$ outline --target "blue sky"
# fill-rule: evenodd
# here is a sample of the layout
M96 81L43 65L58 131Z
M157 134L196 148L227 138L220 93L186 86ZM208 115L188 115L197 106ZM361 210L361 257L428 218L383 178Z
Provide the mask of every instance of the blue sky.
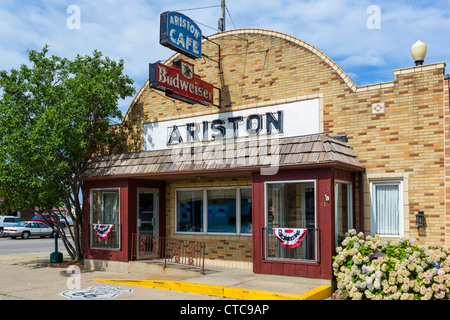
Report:
M409 47L418 40L428 43L428 51L425 63L450 62L450 4L448 0L425 1L412 0L357 0L353 1L335 0L227 0L226 29L245 28L261 28L283 32L301 39L319 48L342 67L357 85L363 85L394 80L393 69L414 66ZM159 14L165 11L180 11L197 22L206 36L217 32L217 20L220 15L220 0L192 0L188 1L166 0L96 0L65 1L61 0L42 0L26 1L0 0L0 70L9 70L27 62L27 49L41 50L46 43L50 46L50 54L72 58L78 54L91 54L94 48L113 59L125 59L125 73L135 80L136 93L148 78L148 63L168 59L174 52L159 44ZM120 102L120 108L125 114L132 98ZM73 20L74 16L73 6L79 9L79 20ZM212 8L184 11L180 10L210 6Z

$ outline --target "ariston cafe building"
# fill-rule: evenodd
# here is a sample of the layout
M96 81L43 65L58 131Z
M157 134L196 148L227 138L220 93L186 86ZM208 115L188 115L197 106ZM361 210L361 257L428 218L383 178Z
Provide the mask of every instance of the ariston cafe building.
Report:
M347 229L352 229L389 238L415 238L424 243L450 243L450 199L449 78L445 73L445 62L423 63L424 54L411 61L411 66L393 70L392 81L359 86L326 54L313 45L283 33L259 29L237 29L202 37L200 28L190 18L175 12L161 14L161 43L176 51L163 63L150 63L148 80L136 95L121 123L113 127L123 138L124 149L92 158L80 178L84 181L83 198L84 262L101 264L105 262L129 263L143 255L145 250L158 254L162 238L203 243L205 263L252 268L255 273L332 280L332 255ZM152 244L144 248L141 240L144 236L152 238ZM413 54L424 49L420 42L412 47Z

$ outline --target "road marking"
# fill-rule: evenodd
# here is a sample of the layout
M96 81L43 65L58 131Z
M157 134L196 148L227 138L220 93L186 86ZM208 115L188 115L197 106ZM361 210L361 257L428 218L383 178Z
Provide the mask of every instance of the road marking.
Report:
M70 290L59 293L60 296L70 299L94 300L98 300L111 299L121 294L134 292L130 289L124 289L119 287L103 286L94 286L84 289Z

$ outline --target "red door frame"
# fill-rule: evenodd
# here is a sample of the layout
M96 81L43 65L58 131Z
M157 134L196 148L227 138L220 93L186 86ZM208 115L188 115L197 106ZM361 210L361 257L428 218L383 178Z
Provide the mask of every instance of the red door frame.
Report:
M280 171L275 175L262 175L258 172L253 174L252 196L254 200L261 199L260 201L253 201L253 210L252 214L253 222L253 272L258 273L326 279L333 279L332 260L332 256L335 252L334 243L335 234L334 213L334 177L335 169L330 167L326 168L321 168L316 168L289 170ZM317 227L319 230L319 250L320 262L296 262L280 260L267 260L263 258L262 237L262 228L265 227L265 185L264 183L268 181L292 181L295 180L316 180L316 215ZM350 171L346 178L354 182L354 173Z
M166 232L165 187L165 183L158 181L131 179L118 179L116 180L107 180L85 181L82 192L83 196L83 255L84 259L112 260L113 261L130 261L132 253L132 235L137 232L137 188L150 188L159 190L159 236L164 237ZM90 218L91 202L90 195L92 189L105 189L108 188L118 188L120 191L120 209L121 239L121 245L119 249L112 250L91 248L90 243L91 232L90 227Z

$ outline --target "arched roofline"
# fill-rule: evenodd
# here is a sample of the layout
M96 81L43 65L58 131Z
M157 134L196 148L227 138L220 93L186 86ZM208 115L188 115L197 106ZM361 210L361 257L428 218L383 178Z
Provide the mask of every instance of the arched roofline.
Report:
M272 36L280 38L293 43L302 47L314 53L315 54L332 68L342 79L349 87L354 93L357 88L356 84L353 81L342 68L327 55L320 50L314 46L306 42L295 37L281 32L262 29L254 28L248 28L246 29L236 29L218 33L208 36L207 38L212 40L231 35L235 35L254 34Z
M315 54L327 64L331 69L335 71L348 86L352 92L356 92L357 88L356 84L353 81L342 68L327 55L314 46L293 36L281 32L262 29L254 28L246 28L244 29L235 29L217 33L207 36L206 39L213 40L232 35L244 35L253 34L271 36L280 38L304 48ZM149 84L149 80L147 79L133 100L124 117L123 122L127 119L130 111L139 99L145 89ZM172 61L178 57L181 53L175 53L168 59L167 59L165 63ZM208 41L204 38L203 42Z

